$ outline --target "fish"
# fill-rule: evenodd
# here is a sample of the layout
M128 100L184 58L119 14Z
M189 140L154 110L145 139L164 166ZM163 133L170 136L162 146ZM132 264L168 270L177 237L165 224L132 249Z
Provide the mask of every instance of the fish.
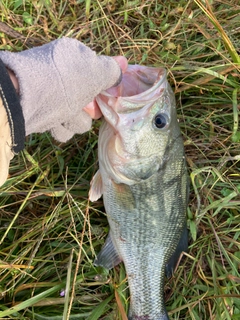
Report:
M103 121L100 127L98 142L98 153L99 169L92 179L89 194L89 199L94 202L102 196L110 229L105 243L96 258L94 264L109 269L123 262L126 270L130 293L130 303L128 315L128 320L169 320L164 301L164 278L173 274L176 265L182 251L187 251L188 243L188 233L186 223L186 211L188 199L188 176L183 141L177 117L175 99L174 94L167 80L167 74L164 68L151 67L136 65L129 65L127 71L123 74L121 83L117 86L100 93L96 99L103 116Z

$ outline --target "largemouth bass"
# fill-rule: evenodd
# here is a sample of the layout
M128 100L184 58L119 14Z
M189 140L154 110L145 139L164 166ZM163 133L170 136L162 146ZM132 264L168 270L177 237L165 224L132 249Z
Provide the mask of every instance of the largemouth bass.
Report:
M118 86L100 94L96 99L104 116L99 135L99 170L92 180L89 195L90 201L95 201L102 195L110 227L110 231L105 244L96 259L95 264L110 269L123 260L127 272L130 291L130 307L128 319L135 320L169 320L164 303L164 274L170 275L173 270L181 252L187 249L186 213L188 181L182 137L177 119L174 95L166 79L166 71L162 68L153 68L136 65L130 65L121 82Z

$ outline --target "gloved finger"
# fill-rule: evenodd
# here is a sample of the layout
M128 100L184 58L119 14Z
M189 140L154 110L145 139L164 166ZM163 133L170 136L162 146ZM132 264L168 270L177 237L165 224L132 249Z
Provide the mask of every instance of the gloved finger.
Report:
M70 119L72 120L67 120L61 125L64 130L65 131L72 132L72 136L74 134L81 134L87 131L88 131L91 126L92 120L89 115L85 112L81 112L74 115L75 116ZM66 141L70 138L65 137L63 137L61 133L60 127L54 129L54 136L56 136L57 140L65 142ZM81 123L81 126L78 124ZM58 129L58 133L57 131L56 129Z

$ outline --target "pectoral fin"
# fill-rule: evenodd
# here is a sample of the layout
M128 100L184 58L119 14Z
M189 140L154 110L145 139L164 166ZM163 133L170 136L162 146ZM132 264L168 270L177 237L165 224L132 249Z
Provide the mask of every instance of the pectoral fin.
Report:
M111 269L122 261L116 249L115 248L111 238L110 234L109 234L104 245L101 250L94 262L94 265L99 266L101 266L107 269Z
M185 227L182 234L176 249L174 253L166 265L165 272L167 277L171 277L177 264L177 263L182 252L187 252L188 248L188 233L186 225Z
M91 186L89 192L89 200L93 202L99 199L102 195L103 191L102 178L99 170L98 170L92 179L92 180L90 184Z

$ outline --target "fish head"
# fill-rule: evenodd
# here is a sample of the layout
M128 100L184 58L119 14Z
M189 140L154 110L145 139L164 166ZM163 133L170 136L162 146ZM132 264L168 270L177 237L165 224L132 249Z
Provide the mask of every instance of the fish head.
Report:
M174 95L166 79L166 70L163 68L154 68L136 65L129 66L127 72L123 76L121 83L116 87L104 92L97 96L97 101L105 120L100 129L99 138L99 161L101 174L107 174L117 183L132 184L150 177L164 166L169 157L169 150L176 139L181 136L176 114L176 109Z

